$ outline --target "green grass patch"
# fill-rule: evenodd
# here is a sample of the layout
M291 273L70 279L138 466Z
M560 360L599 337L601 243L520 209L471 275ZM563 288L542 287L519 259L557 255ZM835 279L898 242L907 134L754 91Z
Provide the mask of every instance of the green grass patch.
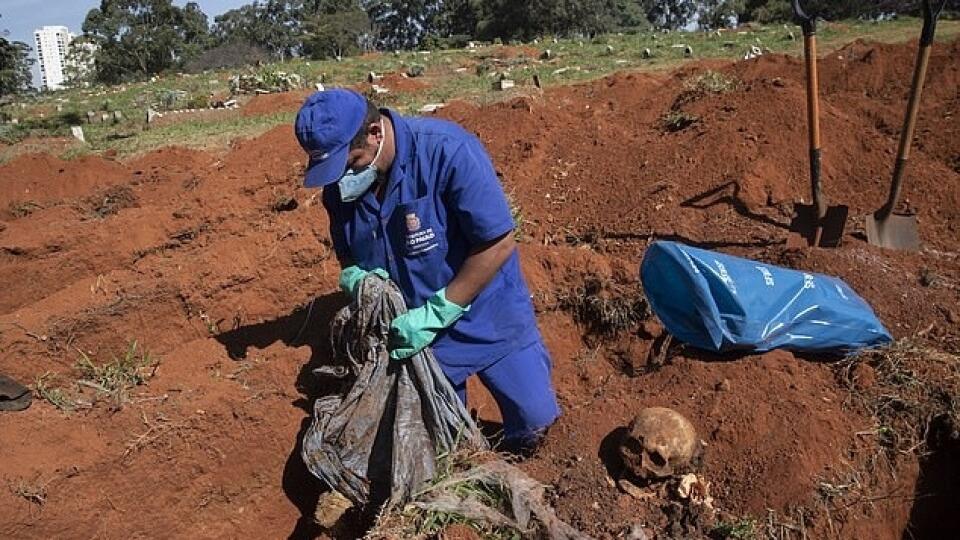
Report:
M660 123L663 129L670 132L678 132L690 126L699 121L699 116L680 110L670 110L661 117Z
M83 352L78 350L80 357L77 363L77 367L80 372L80 378L78 384L90 387L97 391L98 397L107 396L115 406L120 407L128 400L128 393L131 388L144 384L154 373L158 365L157 361L146 351L139 347L137 342L133 341L123 356L115 356L109 361L101 363L96 362Z
M232 140L239 137L248 138L257 136L279 125L293 123L294 113L278 113L262 116L246 117L235 115L227 119L209 119L197 121L181 121L125 134L110 128L93 128L87 132L88 145L71 149L62 156L66 160L85 154L99 153L109 149L117 150L118 155L126 157L139 154L162 147L172 145L203 149L220 148L227 148Z
M730 522L720 521L710 532L710 538L718 540L750 540L756 538L757 532L757 525L755 520L748 518L745 518Z

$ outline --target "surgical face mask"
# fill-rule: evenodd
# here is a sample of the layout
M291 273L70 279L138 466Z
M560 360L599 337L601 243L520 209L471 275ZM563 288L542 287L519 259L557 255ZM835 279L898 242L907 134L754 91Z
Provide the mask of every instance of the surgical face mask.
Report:
M385 134L383 130L383 122L381 119L381 133L383 134L375 156L369 165L359 171L351 169L346 172L338 182L342 202L353 202L367 192L376 180L378 175L378 170L375 164L381 153L384 145L385 138Z

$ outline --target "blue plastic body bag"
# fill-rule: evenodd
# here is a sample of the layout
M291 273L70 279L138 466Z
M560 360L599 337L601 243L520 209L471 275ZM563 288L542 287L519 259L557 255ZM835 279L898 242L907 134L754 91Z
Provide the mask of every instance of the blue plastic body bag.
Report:
M655 242L647 250L641 266L641 280L650 305L665 327L675 338L694 346L716 352L742 350L761 352L777 348L814 352L846 352L887 343L893 340L869 305L841 280L829 276L787 269L671 242Z

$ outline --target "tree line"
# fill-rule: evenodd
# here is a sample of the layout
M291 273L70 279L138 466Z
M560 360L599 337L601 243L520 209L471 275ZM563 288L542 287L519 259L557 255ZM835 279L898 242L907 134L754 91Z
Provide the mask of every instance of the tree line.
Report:
M100 6L89 11L82 25L83 33L71 48L72 66L93 65L92 70L71 70L67 77L75 82L86 80L111 84L136 79L174 69L193 71L296 57L337 58L370 50L392 50L425 47L461 46L469 40L527 40L543 36L589 36L614 31L661 29L714 29L753 21L765 23L791 20L789 0L282 0L257 0L217 16L211 21L194 1L180 7L167 0L101 0ZM831 19L918 12L917 0L814 0L804 2L810 11ZM0 95L24 89L29 82L28 45L0 38ZM960 9L960 0L948 0L948 9Z
M8 31L2 30L0 34L0 99L17 93L30 86L31 77L30 68L33 62L29 55L30 47L25 43L17 41L11 41L7 39Z

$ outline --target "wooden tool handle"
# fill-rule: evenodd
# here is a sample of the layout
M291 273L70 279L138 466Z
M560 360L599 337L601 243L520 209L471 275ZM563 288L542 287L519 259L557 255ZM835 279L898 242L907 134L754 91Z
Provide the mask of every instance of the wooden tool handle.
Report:
M915 64L906 114L900 136L897 157L890 190L887 201L877 214L878 219L884 219L894 210L902 192L903 178L910 155L912 141L916 125L924 82L935 33L937 19L944 5L946 0L934 4L929 0L923 0L923 7L924 22L920 40L920 46Z
M816 34L816 17L808 14L802 9L799 0L792 0L791 3L795 17L803 32L804 40L804 52L806 79L807 117L811 188L811 194L816 210L818 220L822 220L826 213L827 206L822 194L821 179L821 144L819 120L819 109Z

